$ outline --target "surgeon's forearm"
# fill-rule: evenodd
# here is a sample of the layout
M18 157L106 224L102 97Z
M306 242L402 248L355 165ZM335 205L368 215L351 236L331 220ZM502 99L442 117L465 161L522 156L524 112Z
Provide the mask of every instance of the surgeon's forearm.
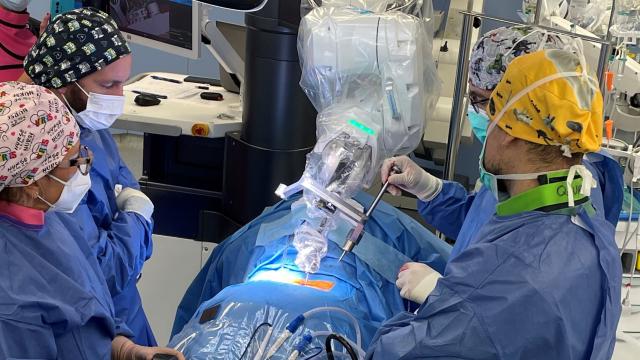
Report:
M97 254L100 265L112 295L116 295L120 293L128 286L131 281L135 281L145 261L152 255L152 224L146 221L140 214L121 212L111 224L110 229L100 229L100 248Z
M449 181L444 181L442 191L434 198L429 202L418 201L418 210L420 214L427 223L443 233L449 238L456 239L468 212L476 195L468 192L460 183Z

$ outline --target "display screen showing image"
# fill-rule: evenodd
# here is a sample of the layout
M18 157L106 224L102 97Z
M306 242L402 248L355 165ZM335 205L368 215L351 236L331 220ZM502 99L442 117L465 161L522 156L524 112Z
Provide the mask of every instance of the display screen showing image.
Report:
M109 13L116 21L121 31L191 50L192 46L192 0L110 0Z

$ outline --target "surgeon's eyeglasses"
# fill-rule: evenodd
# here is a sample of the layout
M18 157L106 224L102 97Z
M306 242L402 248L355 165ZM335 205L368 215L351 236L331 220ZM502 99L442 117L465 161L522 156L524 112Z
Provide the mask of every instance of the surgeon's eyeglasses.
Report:
M468 97L471 105L475 112L478 113L482 110L486 109L486 107L490 99L490 98L479 97L475 94L469 92Z
M60 168L66 168L77 167L82 175L88 175L93 161L93 154L91 150L87 146L81 145L77 156L71 159L63 161L57 166Z

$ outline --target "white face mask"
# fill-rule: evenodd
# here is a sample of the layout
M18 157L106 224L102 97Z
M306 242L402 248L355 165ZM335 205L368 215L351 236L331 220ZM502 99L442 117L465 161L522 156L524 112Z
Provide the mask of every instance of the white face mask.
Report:
M30 0L0 0L0 5L1 5L7 9L16 12L22 12L26 10L30 2Z
M86 109L77 113L69 106L79 124L88 129L96 131L110 128L117 119L124 111L125 96L108 95L93 93L88 93L77 83L75 83L88 97Z
M58 200L53 204L44 199L38 193L37 197L46 204L50 206L50 210L58 212L69 213L73 213L79 204L91 187L91 180L89 175L82 175L80 171L76 171L75 175L66 182L65 182L54 176L49 174L47 176L64 185L63 190Z

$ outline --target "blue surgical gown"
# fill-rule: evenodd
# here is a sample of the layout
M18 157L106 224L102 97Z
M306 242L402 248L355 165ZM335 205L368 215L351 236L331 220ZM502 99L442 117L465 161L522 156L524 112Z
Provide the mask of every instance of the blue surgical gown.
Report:
M615 341L615 333L621 310L620 300L621 272L618 253L614 241L614 227L600 216L588 217L582 209L578 216L585 227L577 226L569 215L527 212L505 217L493 216L479 232L470 246L456 257L450 259L443 277L417 313L402 313L392 318L379 329L367 354L367 359L546 359L550 360L593 359L610 359Z
M495 212L497 201L489 189L483 186L476 193L469 193L463 186L456 182L445 181L441 193L429 202L418 201L418 210L425 221L455 241L451 254L451 258L455 257L471 244L473 237ZM582 162L591 171L598 183L598 187L592 190L591 199L596 211L615 226L622 207L623 195L623 176L621 168L615 160L603 150L601 152L587 154Z
M6 215L0 215L0 359L46 359L111 360L111 340L117 335L130 336L130 332L115 316L110 294L95 256L84 239L82 234L69 229L61 222L56 213L46 213L43 225L27 225Z
M80 142L94 152L94 161L90 174L92 182L91 189L73 214L64 215L69 226L74 222L79 225L97 258L111 293L117 316L123 320L134 334L132 341L140 345L155 346L156 342L147 319L136 284L144 263L152 254L152 224L139 214L119 211L116 204L115 188L117 184L127 187L139 189L139 185L131 172L121 158L116 143L108 130L94 131L82 128Z

